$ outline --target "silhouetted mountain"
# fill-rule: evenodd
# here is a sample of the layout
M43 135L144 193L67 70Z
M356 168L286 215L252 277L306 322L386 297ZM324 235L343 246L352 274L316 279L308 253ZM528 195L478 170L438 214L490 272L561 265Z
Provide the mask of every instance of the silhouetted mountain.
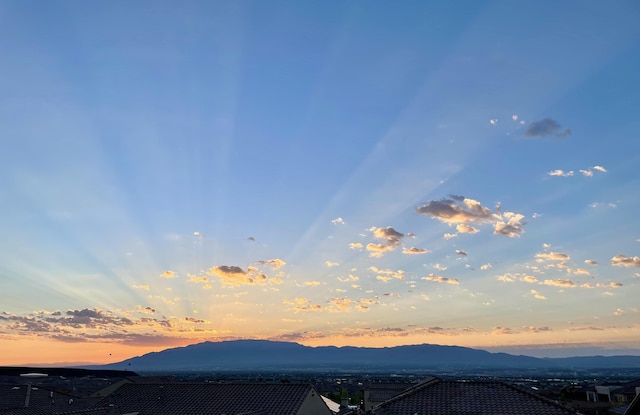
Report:
M322 347L308 347L296 343L259 340L237 340L239 341L207 342L155 352L116 363L102 366L100 368L120 369L124 368L136 371L200 371L223 370L328 369L364 369L368 370L385 369L436 369L507 368L518 369L543 368L583 368L640 367L640 356L588 357L564 358L540 358L502 353L491 353L483 350L454 346L445 346L426 344L379 348L326 346Z

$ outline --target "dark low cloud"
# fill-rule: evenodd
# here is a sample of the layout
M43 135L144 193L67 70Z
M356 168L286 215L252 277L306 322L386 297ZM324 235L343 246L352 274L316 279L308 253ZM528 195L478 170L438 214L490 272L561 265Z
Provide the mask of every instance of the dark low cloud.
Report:
M571 133L570 129L562 127L556 120L550 118L546 118L539 121L531 122L526 128L524 132L524 136L530 138L546 137L551 136L562 138L568 137Z

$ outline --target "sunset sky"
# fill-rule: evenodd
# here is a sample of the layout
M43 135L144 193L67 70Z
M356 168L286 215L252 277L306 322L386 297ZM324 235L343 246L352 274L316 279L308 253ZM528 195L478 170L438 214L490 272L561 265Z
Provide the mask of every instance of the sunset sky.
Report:
M113 362L152 351L199 342L248 338L293 341L306 345L388 346L425 343L456 345L540 356L640 353L640 3L631 1L380 1L376 0L282 1L60 1L0 0L0 365L63 362Z

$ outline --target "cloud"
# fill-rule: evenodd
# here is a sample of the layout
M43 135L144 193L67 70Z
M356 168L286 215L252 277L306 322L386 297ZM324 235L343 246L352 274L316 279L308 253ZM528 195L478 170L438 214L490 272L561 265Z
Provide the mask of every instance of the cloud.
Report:
M441 271L446 271L448 268L445 266L438 263L432 265L434 269Z
M485 264L481 265L480 269L483 270L487 270L493 267L492 266L490 263Z
M579 286L582 288L590 289L599 288L619 288L623 286L623 284L621 283L615 282L611 282L607 284L601 283L592 284L590 283L585 283Z
M567 268L567 273L575 275L590 275L590 272L587 270L583 268Z
M610 260L610 264L614 266L635 267L640 267L640 257L636 256L632 257L620 254L615 256Z
M168 270L164 272L160 275L163 278L167 279L171 279L176 277L176 273L173 271Z
M358 242L354 243L350 243L349 246L350 249L359 249L363 248L363 244Z
M597 261L590 259L588 259L584 261L584 263L591 266L595 266L598 265Z
M241 267L222 265L208 269L208 273L216 276L220 278L223 285L233 286L250 285L255 285L278 284L282 283L282 280L275 278L268 278L265 274L261 273L254 267L249 267L247 271L244 271Z
M530 290L530 292L534 297L535 298L541 300L546 300L546 297L535 290Z
M624 310L620 308L617 308L615 312L614 311L614 315L619 316L620 316L624 314Z
M346 312L350 311L350 308L353 301L347 298L341 297L335 297L329 301L329 312Z
M345 223L342 217L338 217L332 220L331 219L331 223L336 224L343 224Z
M305 286L311 286L309 287L317 286L321 284L319 281L313 280L311 281L306 281L302 284Z
M394 271L390 269L380 269L374 266L372 266L368 269L378 275L376 278L385 282L391 279L405 280L405 271L400 269Z
M293 306L293 311L297 313L298 312L315 312L322 311L323 307L320 305L311 303L309 299L302 297L296 297L293 301L287 300L282 301L284 304Z
M455 251L457 255L463 256L467 256L468 254L468 253L462 250L456 249L456 251Z
M544 260L559 261L565 261L570 260L570 256L566 254L562 253L554 252L543 252L535 255L535 258L542 261Z
M558 170L554 170L547 173L549 176L564 177L570 177L574 175L574 171L565 171L561 169L556 169Z
M334 267L339 266L339 263L335 262L327 261L325 263L327 267Z
M495 223L494 228L494 234L506 236L511 238L518 237L525 231L523 227L527 222L523 222L524 215L511 212L505 212L497 217L501 218Z
M526 127L524 132L524 136L530 138L553 136L560 138L568 137L571 133L571 130L567 128L563 128L557 121L550 118L546 118L539 121L532 122Z
M188 282L193 283L203 283L205 284L209 282L209 278L205 276L201 276L187 273L188 281Z
M271 259L266 261L259 261L259 264L268 265L272 266L274 270L275 269L278 269L286 265L286 262L280 259L276 258L275 259Z
M492 220L492 212L487 208L481 205L478 201L460 196L454 196L452 195L450 199L432 200L421 206L416 209L417 213L429 216L442 222L450 224L456 224L479 223L488 222Z
M380 258L387 252L393 251L401 244L401 240L405 235L401 233L389 226L390 227L383 228L371 227L369 230L375 237L384 241L384 243L371 243L367 244L366 248L370 253L370 257Z
M493 335L508 335L515 334L518 332L517 331L510 328L498 326L499 327L495 327L492 332Z
M493 213L490 209L482 205L478 201L460 196L451 195L449 199L432 200L421 206L416 209L417 213L429 216L442 222L452 225L456 224L456 230L460 233L469 233L474 234L480 230L468 224L473 223L479 224L486 223L494 223L494 234L512 237L519 237L524 231L523 226L527 223L523 222L524 215L512 212L500 213L500 206L497 207L497 213ZM448 233L443 237L449 239L456 237L456 234Z
M155 314L156 312L157 311L153 308L148 306L143 308L142 306L138 305L137 307L136 305L136 310L138 313L147 314Z
M463 223L456 225L456 229L459 233L463 233L474 234L479 232L479 229L473 227Z
M349 274L348 277L342 278L344 277L340 277L339 276L338 281L343 282L351 282L358 281L360 277ZM374 266L373 268L375 268Z
M535 283L538 281L536 277L530 275L526 275L520 278L520 279L525 282L530 283Z
M412 255L417 255L429 253L430 251L426 249L413 247L409 248L404 247L402 251L403 254Z
M145 284L146 285L138 285L134 284L133 283L132 288L145 290L148 291L150 290L150 286Z
M454 278L449 278L445 277L432 273L430 273L430 274L426 276L421 278L423 280L441 283L445 283L455 285L459 285L459 280L458 280Z
M496 118L492 118L494 119L490 119L489 122L491 125L495 125L497 124L499 120Z
M587 170L581 169L579 171L583 176L587 177L591 177L593 176L593 172L591 170Z
M444 239L447 240L455 238L458 236L456 233L445 233L443 236Z
M592 168L597 171L605 173L606 172L608 171L603 167L598 165L594 166Z
M545 280L542 284L546 285L562 287L568 287L572 288L576 287L576 284L570 280L556 279L554 280Z
M508 282L513 282L516 280L516 276L512 275L514 274L506 273L508 274L501 275L496 277L499 281Z
M195 323L197 324L201 323L205 323L205 320L199 319L192 317L185 317L184 320L191 323Z

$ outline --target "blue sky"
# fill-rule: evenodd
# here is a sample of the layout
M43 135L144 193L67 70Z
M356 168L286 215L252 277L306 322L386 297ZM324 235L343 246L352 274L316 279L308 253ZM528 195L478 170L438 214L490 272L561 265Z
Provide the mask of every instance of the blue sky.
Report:
M640 96L640 8L637 3L488 1L484 2L281 1L196 2L0 1L0 199L0 291L0 348L9 363L48 361L107 361L197 341L256 337L312 344L383 346L420 343L452 344L541 355L567 355L591 352L640 354L640 229L638 225L640 145L638 141Z

